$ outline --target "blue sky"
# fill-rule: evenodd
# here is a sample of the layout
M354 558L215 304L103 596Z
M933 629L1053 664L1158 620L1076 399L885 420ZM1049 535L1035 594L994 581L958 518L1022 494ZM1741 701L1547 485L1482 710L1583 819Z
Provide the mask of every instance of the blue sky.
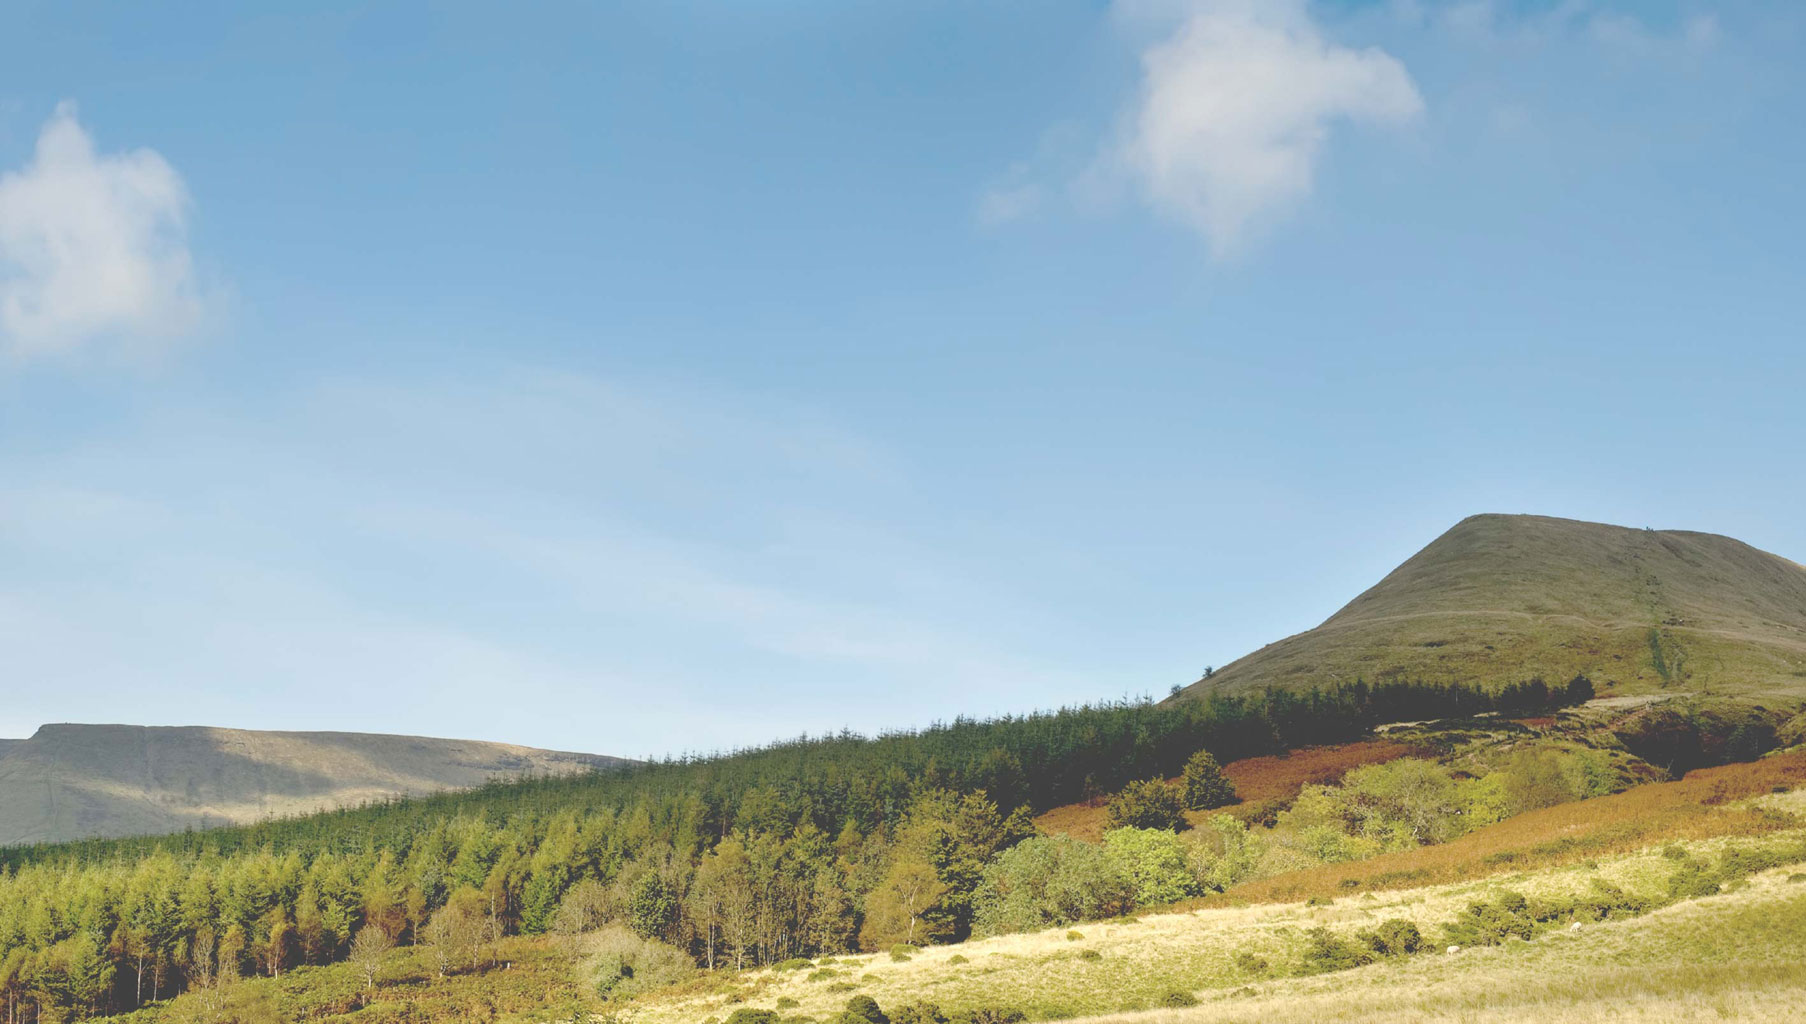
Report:
M630 755L723 747L845 726L868 730L1156 692L1319 620L1465 514L1518 511L1724 533L1806 559L1806 355L1801 326L1806 14L1792 4L1123 2L647 4L113 5L11 2L0 15L0 737L52 720L450 734Z

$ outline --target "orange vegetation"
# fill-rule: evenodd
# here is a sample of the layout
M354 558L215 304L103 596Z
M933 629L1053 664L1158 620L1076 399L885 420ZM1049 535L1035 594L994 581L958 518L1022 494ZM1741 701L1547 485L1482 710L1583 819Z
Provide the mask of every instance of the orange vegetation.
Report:
M1724 807L1725 803L1806 784L1806 751L1693 772L1678 781L1645 785L1610 796L1562 804L1522 814L1443 844L1383 855L1364 861L1327 865L1246 883L1230 891L1229 896L1254 902L1287 901L1370 890L1403 888L1460 881L1497 872L1561 864L1637 849L1672 839L1697 839L1728 835L1756 835L1798 826L1791 817L1768 810Z
M1236 788L1241 803L1229 809L1232 814L1294 799L1306 784L1333 784L1352 768L1388 761L1414 753L1411 746L1381 739L1337 745L1303 748L1281 756L1265 756L1232 761L1222 769ZM1043 833L1068 835L1086 841L1098 841L1107 826L1105 798L1053 808L1034 820ZM1196 826L1213 812L1193 812L1188 816Z

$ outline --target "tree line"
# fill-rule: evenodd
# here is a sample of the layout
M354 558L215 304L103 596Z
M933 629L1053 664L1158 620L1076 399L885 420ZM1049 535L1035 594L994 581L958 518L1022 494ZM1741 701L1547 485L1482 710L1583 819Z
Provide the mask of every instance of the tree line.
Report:
M0 1013L8 1024L129 1010L184 990L207 990L240 976L345 960L395 942L433 945L447 971L475 962L485 945L513 933L579 932L610 921L688 952L702 967L742 967L806 956L964 938L973 929L974 900L988 864L1034 832L1031 815L1061 804L1106 795L1135 780L1172 777L1201 749L1222 761L1356 738L1380 721L1497 712L1523 713L1589 698L1592 686L1579 679L1565 687L1531 682L1501 689L1395 682L1169 701L1129 700L981 721L968 719L868 738L850 733L792 740L757 749L629 765L580 776L535 779L246 826L159 836L0 849Z

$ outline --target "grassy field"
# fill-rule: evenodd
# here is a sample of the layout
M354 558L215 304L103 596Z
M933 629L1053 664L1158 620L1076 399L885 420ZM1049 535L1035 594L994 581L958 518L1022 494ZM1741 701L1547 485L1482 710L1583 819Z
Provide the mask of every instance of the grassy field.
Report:
M1806 567L1725 537L1682 531L1652 531L1534 516L1483 515L1465 519L1315 629L1263 646L1189 688L1187 693L1238 692L1270 685L1296 687L1393 678L1496 684L1540 676L1560 682L1582 671L1611 693L1638 693L1677 690L1798 696L1806 692Z

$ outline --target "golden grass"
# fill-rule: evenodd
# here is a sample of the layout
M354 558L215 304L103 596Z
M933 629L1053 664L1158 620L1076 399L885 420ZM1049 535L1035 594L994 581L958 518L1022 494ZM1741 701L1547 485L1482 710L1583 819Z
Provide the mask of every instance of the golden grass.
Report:
M1598 1024L1625 1021L1798 1021L1806 1011L1806 892L1784 881L1784 872L1772 872L1747 891L1679 904L1639 919L1592 926L1577 933L1558 933L1493 949L1417 957L1401 965L1381 965L1343 973L1277 981L1218 995L1196 1008L1086 1017L1086 1024L1322 1024L1423 1024L1447 1021L1487 1024Z
M1606 797L1563 804L1523 814L1443 844L1378 856L1364 861L1309 868L1243 884L1216 899L1274 902L1455 882L1498 872L1571 863L1631 850L1667 840L1767 834L1792 826L1792 818L1777 809L1736 803L1778 789L1793 789L1806 783L1806 750L1744 763L1697 771L1678 781L1646 785Z

